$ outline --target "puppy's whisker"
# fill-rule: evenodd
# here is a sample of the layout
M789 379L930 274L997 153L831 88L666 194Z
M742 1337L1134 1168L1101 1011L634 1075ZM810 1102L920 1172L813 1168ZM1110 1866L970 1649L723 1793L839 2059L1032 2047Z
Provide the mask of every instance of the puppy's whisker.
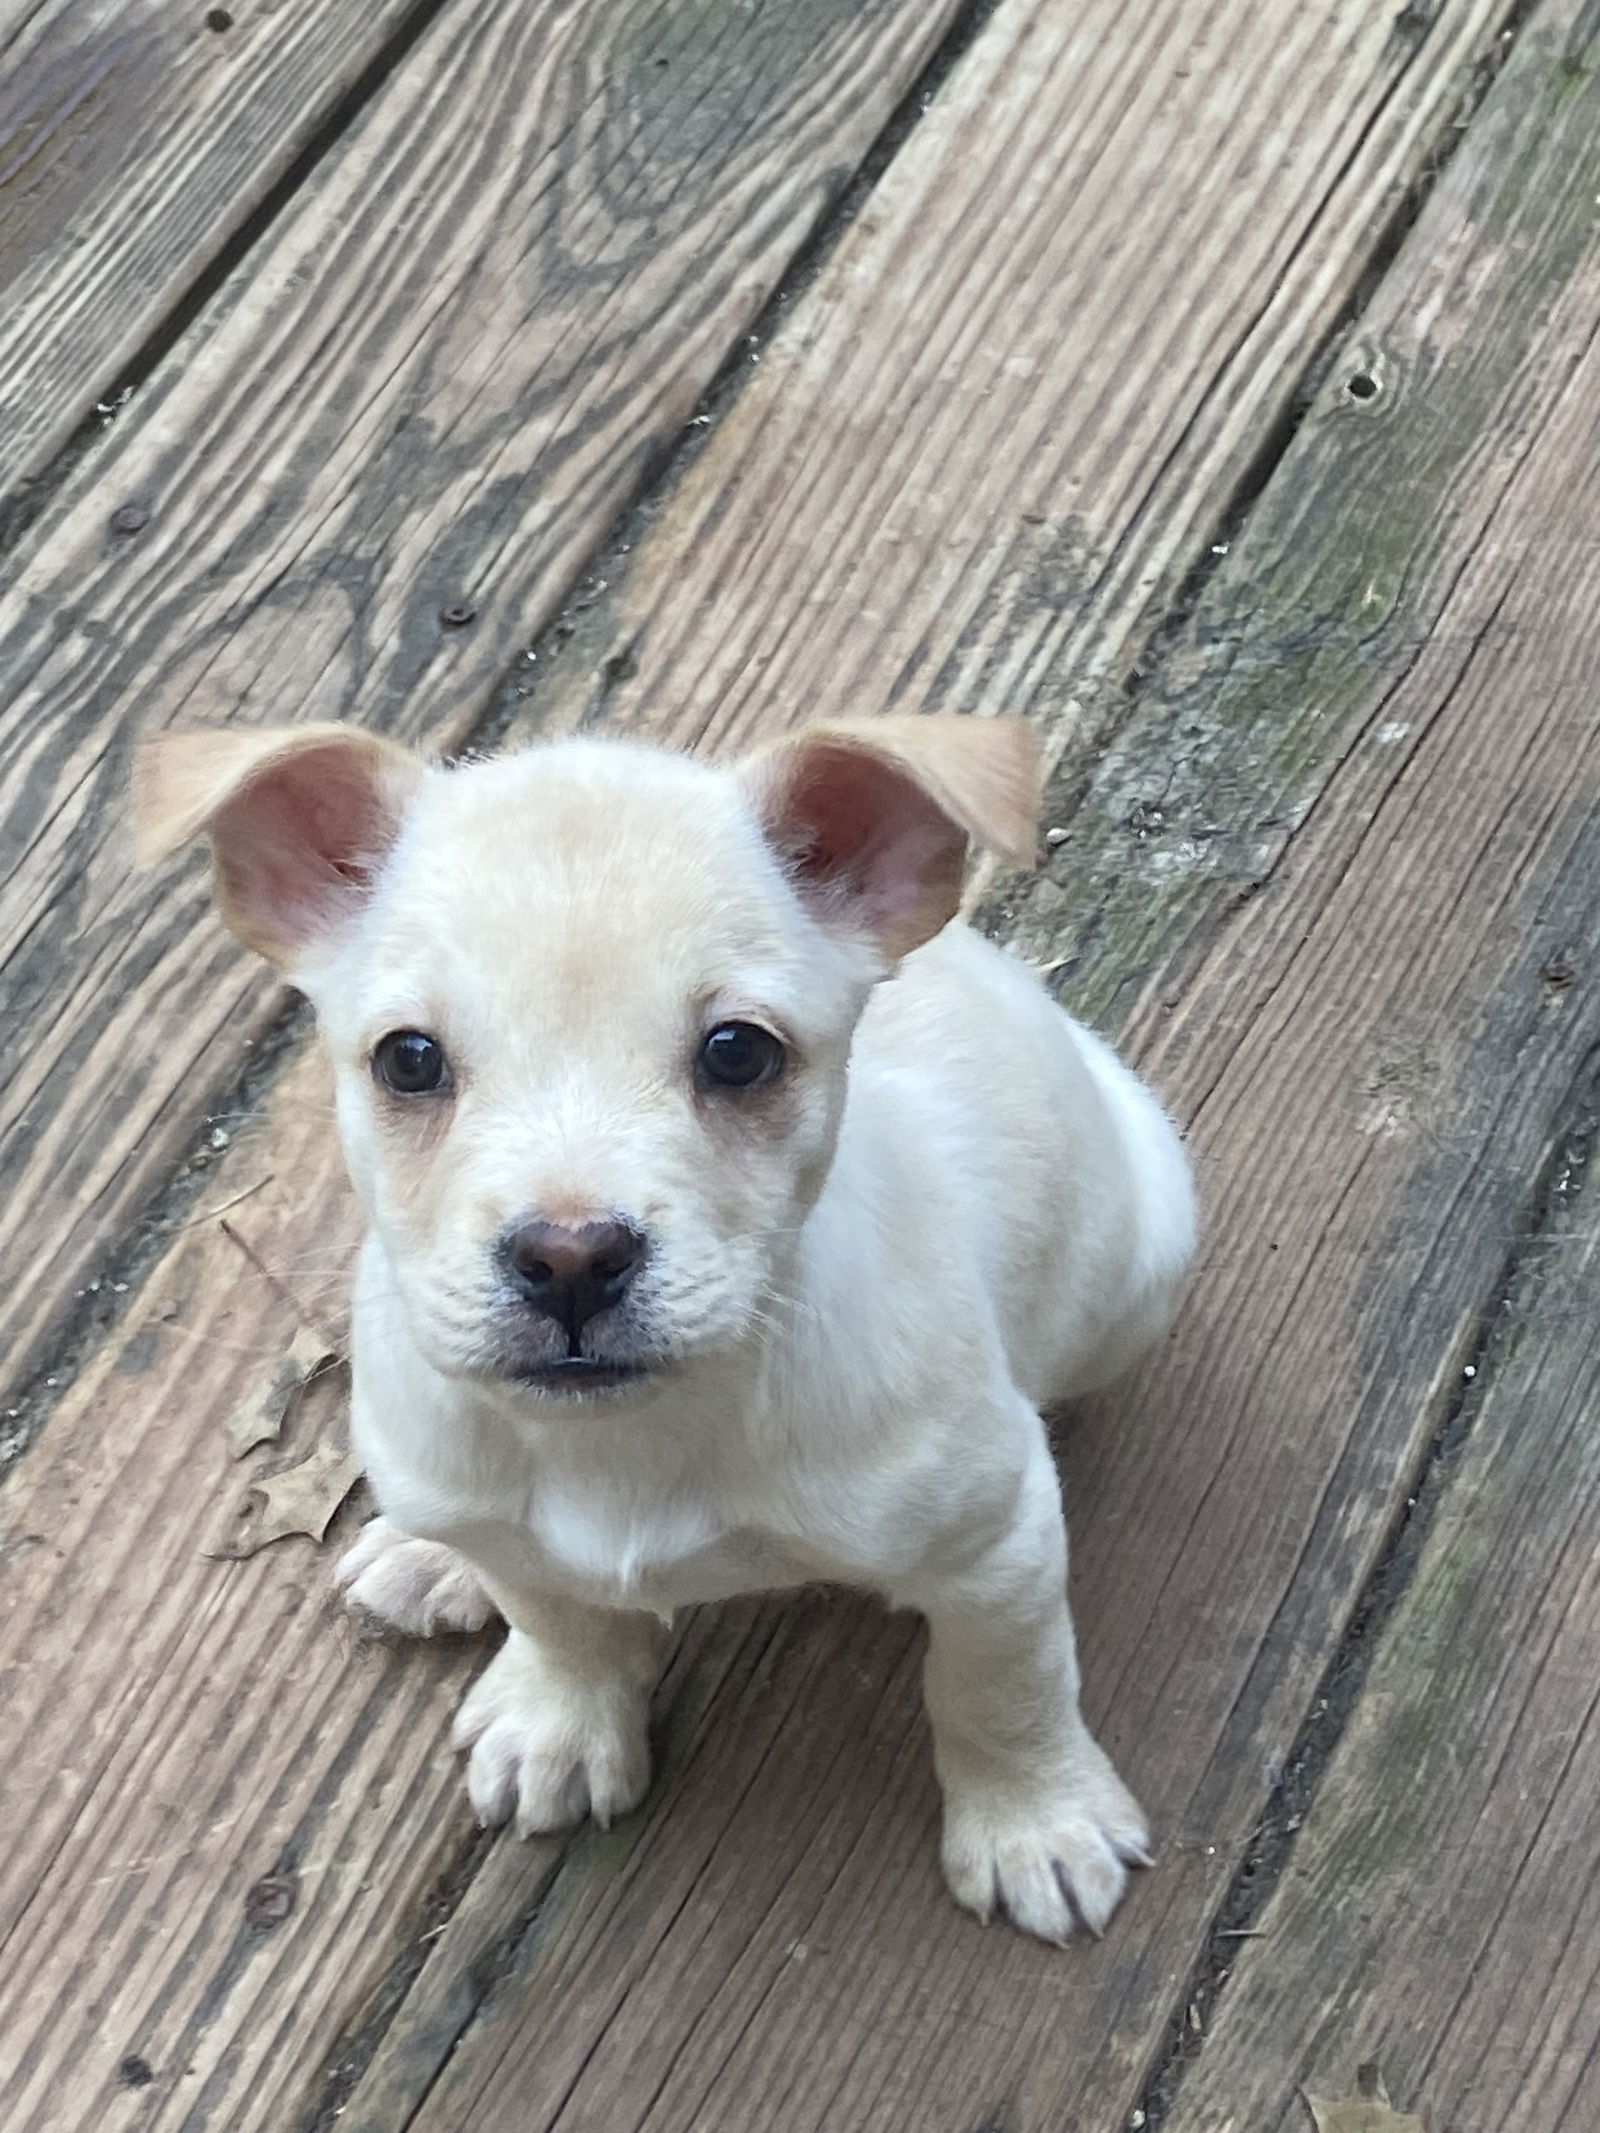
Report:
M309 1247L273 1253L275 1263L283 1267L314 1267L320 1265L348 1269L353 1266L357 1256L357 1249L354 1245L337 1247Z

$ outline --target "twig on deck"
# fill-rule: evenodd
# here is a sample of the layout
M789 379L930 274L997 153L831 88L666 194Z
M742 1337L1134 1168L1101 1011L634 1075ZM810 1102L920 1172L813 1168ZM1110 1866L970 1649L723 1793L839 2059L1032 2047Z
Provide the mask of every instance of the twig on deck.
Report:
M219 1226L233 1236L236 1243L241 1241L226 1223L220 1221L221 1216L274 1181L275 1173L268 1173L253 1184L236 1193L218 1205L172 1225L171 1233L175 1234L190 1228L200 1226L214 1218L219 1219Z

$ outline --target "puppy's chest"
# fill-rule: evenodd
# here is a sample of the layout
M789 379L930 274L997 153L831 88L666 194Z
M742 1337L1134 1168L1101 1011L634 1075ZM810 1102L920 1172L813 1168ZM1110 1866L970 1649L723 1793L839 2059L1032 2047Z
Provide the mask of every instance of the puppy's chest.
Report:
M504 1562L506 1577L556 1589L596 1605L669 1613L684 1606L804 1582L818 1575L817 1565L791 1543L766 1530L732 1506L672 1499L628 1500L617 1493L582 1488L550 1476L528 1490L521 1520L495 1519L477 1527L472 1539Z

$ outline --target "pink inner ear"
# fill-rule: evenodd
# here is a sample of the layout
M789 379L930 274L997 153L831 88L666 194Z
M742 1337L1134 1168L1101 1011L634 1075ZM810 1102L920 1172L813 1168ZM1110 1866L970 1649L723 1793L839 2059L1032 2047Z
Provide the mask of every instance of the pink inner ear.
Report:
M266 765L220 813L211 827L222 884L235 921L260 946L281 950L302 947L345 924L364 901L375 872L399 830L391 796L383 788L381 763L341 742L304 750L276 764Z
M880 936L895 953L904 953L939 930L958 908L967 843L966 835L911 777L892 763L863 750L823 742L804 751L783 790L778 809L778 836L802 884L830 892L848 917Z

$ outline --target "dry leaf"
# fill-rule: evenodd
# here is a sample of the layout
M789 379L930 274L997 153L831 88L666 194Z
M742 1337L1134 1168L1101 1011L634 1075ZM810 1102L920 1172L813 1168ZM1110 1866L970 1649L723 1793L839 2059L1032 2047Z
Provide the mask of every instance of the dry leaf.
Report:
M243 1559L279 1538L302 1533L320 1542L339 1507L361 1476L361 1464L353 1451L324 1444L293 1467L253 1484L264 1503L250 1529L231 1547L218 1552L228 1559Z
M267 1386L247 1394L226 1424L225 1433L232 1456L239 1459L259 1444L277 1441L294 1395L321 1369L337 1357L326 1336L316 1329L303 1325L296 1333Z
M1319 2133L1427 2133L1422 2118L1394 2111L1377 2065L1368 2064L1358 2068L1356 2092L1340 2100L1323 2099L1303 2090L1302 2095Z

